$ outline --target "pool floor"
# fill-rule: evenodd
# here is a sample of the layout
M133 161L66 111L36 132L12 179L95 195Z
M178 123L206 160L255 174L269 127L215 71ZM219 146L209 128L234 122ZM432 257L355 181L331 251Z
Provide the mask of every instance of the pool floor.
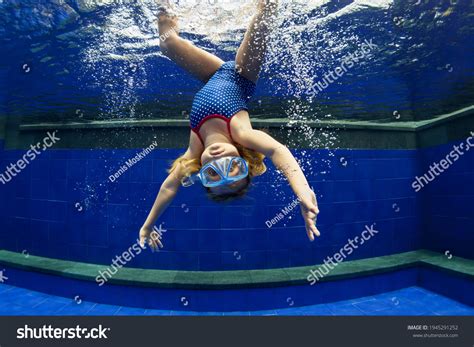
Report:
M344 301L300 307L296 307L291 298L288 298L288 308L272 310L236 312L201 312L157 310L108 305L84 301L77 297L70 299L46 294L0 283L0 315L99 315L103 316L124 315L166 316L185 315L215 315L219 316L238 315L256 316L267 315L282 315L295 316L306 315L329 316L358 316L365 315L369 316L382 315L390 316L395 315L461 315L474 316L474 308L419 287L411 287L391 292Z

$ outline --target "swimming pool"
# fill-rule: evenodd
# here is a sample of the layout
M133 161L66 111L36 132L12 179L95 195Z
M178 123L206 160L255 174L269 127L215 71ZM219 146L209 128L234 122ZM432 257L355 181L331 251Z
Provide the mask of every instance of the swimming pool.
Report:
M85 11L80 2L66 1L63 7L44 3L52 18L48 25L24 6L5 1L0 3L8 25L2 34L10 53L1 59L2 107L0 117L0 263L2 296L12 305L0 307L2 314L70 313L183 314L298 314L425 315L472 314L474 263L473 151L465 150L446 168L443 162L462 143L468 149L474 126L472 59L456 58L472 55L472 17L460 15L471 5L462 3L411 8L405 16L391 1L328 3L313 9L299 1L294 9L285 2L281 43L306 43L308 49L272 51L253 105L256 111L254 126L267 131L291 149L318 197L321 213L317 220L322 236L312 243L307 240L295 197L282 175L269 164L268 173L255 179L246 197L223 205L207 199L198 185L182 191L156 225L163 234L164 248L156 254L138 247L137 235L172 160L184 152L183 144L189 136L188 119L191 96L200 86L159 54L151 24L147 22L153 7L146 4L128 8L118 4ZM383 48L319 94L320 99L310 100L303 91L316 84L341 58L358 48L363 39L371 39ZM184 16L185 36L225 57L230 55L246 23L236 18L235 31L223 26L196 36L189 14ZM36 30L28 30L12 18L15 5ZM303 28L325 28L306 36L293 29L299 25ZM452 47L438 46L441 37L454 37ZM34 144L48 140L52 145L31 153ZM26 165L7 169L25 157L30 159ZM442 302L423 308L416 300ZM436 162L443 171L434 176L431 167ZM414 26L413 19L422 16L427 21ZM92 39L89 47L80 46L84 37ZM230 16L216 4L216 15ZM19 302L17 295L26 295L32 301ZM209 8L193 8L203 16ZM338 37L340 23L347 25ZM311 86L298 83L310 78ZM249 12L246 6L233 11Z

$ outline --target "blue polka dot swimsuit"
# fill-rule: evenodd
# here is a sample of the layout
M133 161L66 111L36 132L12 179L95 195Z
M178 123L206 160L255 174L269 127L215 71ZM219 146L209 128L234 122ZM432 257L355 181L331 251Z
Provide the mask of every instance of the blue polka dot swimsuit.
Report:
M256 84L239 74L236 70L234 61L228 61L221 66L198 93L195 95L190 116L190 122L191 128L199 137L202 141L199 131L200 127L209 119L214 118L220 118L226 120L230 136L230 119L237 113L242 110L248 110L247 104L255 92Z

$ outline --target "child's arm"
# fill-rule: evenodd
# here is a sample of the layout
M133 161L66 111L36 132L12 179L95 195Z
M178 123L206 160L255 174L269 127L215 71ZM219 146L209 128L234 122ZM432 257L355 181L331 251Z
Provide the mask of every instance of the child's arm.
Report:
M184 177L182 164L179 164L173 171L172 170L162 184L154 203L149 214L140 231L140 244L144 247L145 243L148 243L153 250L157 250L158 246L162 248L163 246L160 239L162 235L156 235L152 234L154 225L158 219L170 204L176 195L181 185L181 179ZM190 145L189 147L183 156L184 159L189 159L198 158L202 152L202 146L194 133L191 131Z
M282 172L286 176L293 191L299 199L308 237L312 242L315 236L321 236L316 226L316 218L319 212L315 195L308 183L306 178L296 160L289 149L264 132L252 129L248 123L237 120L233 125L233 137L235 141L248 148L260 152L271 159L276 168Z
M163 246L160 240L160 235L152 235L154 225L161 214L165 211L176 195L179 189L180 183L179 175L177 172L180 168L176 168L173 172L170 173L161 186L161 187L149 214L140 231L140 243L144 248L145 242L148 242L152 249L156 249Z

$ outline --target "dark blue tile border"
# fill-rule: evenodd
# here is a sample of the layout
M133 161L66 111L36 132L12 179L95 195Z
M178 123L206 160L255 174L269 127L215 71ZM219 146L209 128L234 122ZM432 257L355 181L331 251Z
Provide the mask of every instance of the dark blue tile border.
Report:
M83 281L66 278L35 272L29 272L7 267L8 278L8 284L73 299L78 295L83 301L96 302L103 304L164 310L183 311L250 311L288 308L289 299L294 306L304 306L327 303L383 293L416 285L425 288L469 305L474 306L472 295L474 288L474 281L449 273L421 267L415 267L382 274L335 281L321 282L313 286L307 285L266 288L249 288L222 290L201 290L157 288L113 285L108 284L102 287L93 282Z

